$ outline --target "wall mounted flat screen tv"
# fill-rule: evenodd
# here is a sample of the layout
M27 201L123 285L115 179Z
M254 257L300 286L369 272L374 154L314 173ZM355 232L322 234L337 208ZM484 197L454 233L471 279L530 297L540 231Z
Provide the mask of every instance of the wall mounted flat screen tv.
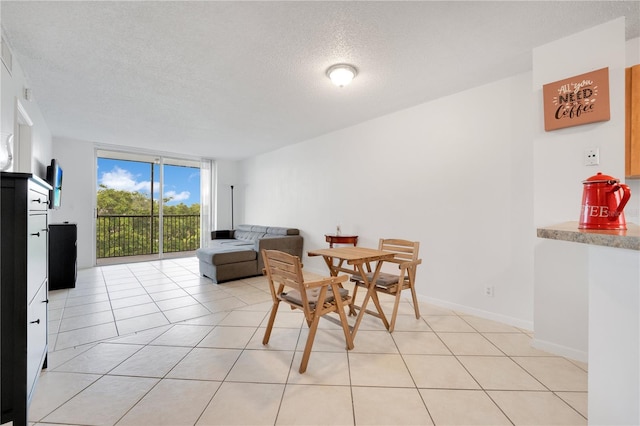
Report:
M56 209L60 208L61 204L61 196L62 184L63 172L57 160L53 159L51 162L51 165L47 166L47 175L46 180L53 188L50 192L50 196L49 209Z

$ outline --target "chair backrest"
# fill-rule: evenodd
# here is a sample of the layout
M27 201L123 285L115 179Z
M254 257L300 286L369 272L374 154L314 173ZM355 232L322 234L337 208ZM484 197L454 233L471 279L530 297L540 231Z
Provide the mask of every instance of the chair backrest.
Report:
M307 296L304 285L304 280L302 270L302 265L299 257L291 255L287 253L276 250L262 250L262 254L266 272L271 288L272 296L275 298L278 294L282 293L285 287L290 287L299 292L302 299L303 306L308 306ZM280 285L278 289L274 288L276 284Z
M420 242L416 241L412 241L400 239L379 239L379 250L396 253L394 259L385 262L390 262L398 264L409 261L414 261L418 259Z

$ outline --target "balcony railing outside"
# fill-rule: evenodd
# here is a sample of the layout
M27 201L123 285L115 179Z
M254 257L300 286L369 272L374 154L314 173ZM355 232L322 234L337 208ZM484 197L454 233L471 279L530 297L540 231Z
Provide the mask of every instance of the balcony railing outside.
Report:
M159 254L159 217L146 215L97 215L97 259L105 258L154 254ZM163 253L170 253L196 250L200 243L200 215L163 215Z

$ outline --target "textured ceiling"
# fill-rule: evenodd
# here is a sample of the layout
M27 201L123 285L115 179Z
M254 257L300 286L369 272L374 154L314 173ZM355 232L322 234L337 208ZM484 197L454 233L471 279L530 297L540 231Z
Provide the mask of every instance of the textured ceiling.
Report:
M1 1L0 16L3 31L30 84L32 92L54 136L217 158L239 159L292 144L405 108L531 69L532 48L625 15L628 39L640 36L640 1L530 2L437 2L433 1L413 2L305 2L86 1ZM350 87L336 88L325 76L326 68L338 62L352 63L360 72Z

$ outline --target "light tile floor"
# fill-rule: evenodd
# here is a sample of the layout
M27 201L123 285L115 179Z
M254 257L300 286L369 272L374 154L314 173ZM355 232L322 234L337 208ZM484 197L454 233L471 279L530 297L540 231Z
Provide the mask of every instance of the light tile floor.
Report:
M269 346L261 343L271 302L265 277L256 277L218 285L198 276L197 259L189 258L106 266L79 271L76 289L50 291L49 368L41 373L30 411L30 422L39 425L210 425L243 424L447 425L554 424L579 425L587 423L587 365L532 349L529 331L421 303L422 319L415 319L409 300L403 300L395 331L389 334L376 317L366 316L355 339L355 349L347 351L339 327L328 321L321 322L306 374L297 373L307 331L302 315L284 308L279 312ZM382 305L390 310L388 298Z

